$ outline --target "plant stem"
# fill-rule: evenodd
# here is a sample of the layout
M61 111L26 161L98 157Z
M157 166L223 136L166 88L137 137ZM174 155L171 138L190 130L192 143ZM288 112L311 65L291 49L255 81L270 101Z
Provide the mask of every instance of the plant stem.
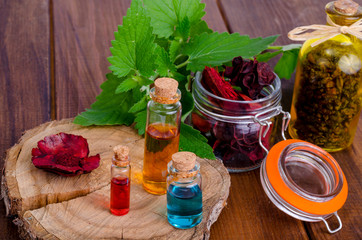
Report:
M278 50L282 49L282 46L268 46L267 50L268 49L273 49Z
M159 75L160 74L156 73L150 77L149 76L149 80L152 80L153 81L159 77Z
M176 56L174 62L176 62L176 60L185 55L181 54L178 54L180 55Z
M189 63L189 59L186 60L186 61L176 66L177 69L181 68L185 66Z

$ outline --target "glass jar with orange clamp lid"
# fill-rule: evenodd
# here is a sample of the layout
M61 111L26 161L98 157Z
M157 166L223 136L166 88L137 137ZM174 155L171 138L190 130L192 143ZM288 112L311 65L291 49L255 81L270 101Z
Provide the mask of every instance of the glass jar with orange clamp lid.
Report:
M284 115L282 127L282 136L284 140L273 146L270 151L264 146L261 140L263 135L267 133L271 123L258 119L266 112L255 116L254 120L262 126L259 135L259 143L263 149L268 153L261 166L260 174L263 188L270 200L281 210L293 217L303 221L314 222L323 221L330 233L334 233L338 231L342 228L342 222L337 212L344 204L346 200L348 192L348 187L347 182L342 170L335 159L331 155L321 148L311 143L296 139L286 139L284 134L290 119L290 114L283 111L281 107L277 107L276 110ZM334 215L337 218L339 226L332 230L326 220Z

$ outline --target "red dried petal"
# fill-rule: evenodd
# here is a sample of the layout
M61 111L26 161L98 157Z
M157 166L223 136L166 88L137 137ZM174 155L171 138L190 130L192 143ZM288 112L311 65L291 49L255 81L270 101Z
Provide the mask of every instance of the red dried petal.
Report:
M192 115L192 123L195 128L204 133L210 131L211 127L211 125L209 121L203 118L196 113L193 112Z
M275 76L272 69L271 68L268 64L263 62L259 62L257 66L258 80L259 84L262 85L271 85L275 78Z
M57 154L63 147L64 149L64 144L60 135L53 135L43 138L45 139L38 142L38 147L40 151L44 154Z
M220 140L216 140L214 143L212 148L213 148L214 151L220 144L222 142Z
M66 148L67 148L67 152L71 153L76 157L83 158L88 156L89 152L88 144L86 139L81 136L71 134L61 133L60 134L61 138L64 143Z
M251 99L255 100L261 97L260 94L264 86L271 85L275 78L275 74L271 68L268 64L263 62L259 62L255 59L252 61L248 60L244 60L240 57L238 57L233 59L232 66L234 67L227 67L226 69L225 76L230 77L232 85L238 86L242 89L243 93L248 95Z
M246 95L238 92L239 98L244 101L252 101L252 99Z
M221 97L232 100L238 100L238 95L234 90L229 82L225 81L219 74L218 71L213 68L207 67L206 66L203 72L203 78L204 87L206 87L209 91L218 96Z
M97 155L86 158L83 159L83 163L82 167L84 171L84 173L86 173L90 172L95 169L99 167L100 157L100 156L98 153Z
M39 168L65 176L73 176L92 171L99 166L100 159L99 154L88 158L89 150L87 140L81 136L63 133L49 136L38 142L38 148L32 149L32 161L35 167Z
M35 148L33 148L32 151L32 156L36 156L34 157L41 156L43 153L39 150L41 149Z

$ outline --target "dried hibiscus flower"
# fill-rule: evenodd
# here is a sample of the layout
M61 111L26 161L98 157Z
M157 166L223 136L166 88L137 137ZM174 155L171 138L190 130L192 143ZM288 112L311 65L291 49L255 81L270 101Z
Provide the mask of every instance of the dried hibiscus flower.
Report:
M216 69L208 67L205 67L204 71L203 72L203 81L204 87L210 91L214 94L221 97L232 100L238 100L239 98L238 94L236 93L229 82L227 82L221 77Z
M90 172L99 166L100 158L99 154L88 157L89 151L87 140L81 136L74 135L61 132L61 133L45 137L44 140L39 141L37 144L38 148L32 148L32 161L35 167L64 176L74 176Z
M253 100L263 97L260 93L265 86L272 84L276 76L271 68L268 64L263 62L258 62L255 58L253 61L245 60L240 57L235 57L232 62L232 67L226 67L225 69L224 76L230 78L231 84L232 85L240 87L245 95L249 96Z

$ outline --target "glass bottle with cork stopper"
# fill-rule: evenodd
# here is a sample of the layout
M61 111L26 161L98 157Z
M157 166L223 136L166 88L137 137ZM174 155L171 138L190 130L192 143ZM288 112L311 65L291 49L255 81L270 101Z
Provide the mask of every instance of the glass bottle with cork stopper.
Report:
M289 126L289 132L292 138L298 138L315 144L329 152L338 151L349 147L352 143L356 130L362 105L361 101L362 95L362 7L351 0L338 0L327 4L325 10L327 14L327 21L329 26L319 25L306 26L297 28L291 31L288 36L293 40L306 40L300 51L297 66L296 77L291 112L291 122Z
M155 81L154 86L150 91L151 100L148 103L147 110L147 118L145 140L145 146L143 166L143 187L147 192L160 195L166 193L167 164L171 160L171 156L178 151L179 145L179 137L181 118L181 102L180 104L181 93L178 87L178 83L176 80L169 78L160 78Z
M129 154L129 149L127 146L119 145L113 148L114 154L112 159L111 172L111 179L110 202L110 209L111 213L118 216L127 214L129 212L130 202L130 178L131 170Z
M168 167L167 188L167 215L169 223L176 228L185 229L191 228L199 224L202 219L202 197L201 182L200 165L196 160L196 154L189 152L178 152L172 155L172 161L169 162Z

